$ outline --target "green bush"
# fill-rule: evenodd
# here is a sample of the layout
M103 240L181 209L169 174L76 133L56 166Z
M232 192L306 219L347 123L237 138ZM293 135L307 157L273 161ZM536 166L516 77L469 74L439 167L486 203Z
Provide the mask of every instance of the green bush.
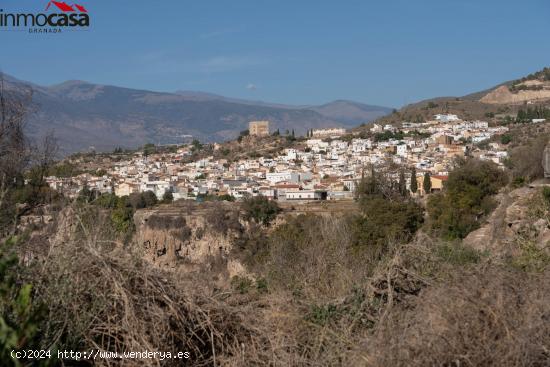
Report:
M512 136L508 134L505 134L501 136L500 140L502 144L509 144L512 140Z
M464 245L461 243L444 243L439 245L435 248L435 252L436 256L444 261L453 265L462 265L473 264L478 263L481 259L481 253L475 249Z
M338 307L332 304L328 304L326 305L322 305L318 306L316 305L312 306L310 311L305 317L306 321L308 321L321 326L325 326L337 317L338 317L339 313Z
M423 222L423 209L415 202L411 200L401 201L392 201L382 198L373 198L362 204L362 212L364 213L356 218L354 228L356 239L358 245L385 246L389 241L402 242L408 242L416 232Z
M362 179L356 190L356 198L359 202L361 214L355 218L353 227L357 245L375 246L381 249L390 241L399 242L409 241L416 232L423 222L423 208L416 202L410 198L406 190L400 189L400 185L393 182L385 175L376 172L372 169L370 175Z
M111 220L117 232L124 234L132 232L134 228L133 218L134 210L130 207L125 207L119 208L113 210L111 214Z
M131 198L126 196L118 197L114 194L110 193L105 193L100 195L91 201L90 204L108 210L113 228L119 234L129 236L135 228L133 220L133 216L135 212L134 204L137 207L145 207L146 203L143 194L132 194Z
M266 279L265 278L261 278L257 280L256 281L256 288L259 293L263 294L268 293L268 284Z
M109 193L105 193L97 197L92 203L106 209L111 209L116 208L122 206L126 206L124 202L126 198L120 198L118 197L114 194Z
M245 294L250 292L252 289L253 285L253 281L250 279L246 277L234 276L231 280L231 285L233 289L241 294Z
M171 203L173 200L173 195L171 191L166 191L163 195L163 200L161 200L165 203Z
M513 267L529 272L542 272L546 269L550 268L550 254L546 251L538 246L533 241L525 240L520 242L519 247L520 252L518 256L511 258L510 262Z
M151 191L146 191L141 193L132 193L128 198L129 203L135 210L154 206L159 202L155 194Z
M550 187L546 186L542 188L542 194L545 201L549 204L550 204Z
M43 307L33 304L32 285L27 283L20 284L16 278L16 274L20 271L17 257L13 251L13 246L17 244L17 238L13 237L0 245L0 361L0 365L5 366L20 366L26 364L12 358L10 354L11 350L38 349L38 334L40 325L43 321L44 311ZM42 361L38 360L31 365L45 365L48 360Z
M252 220L259 224L264 224L262 225L268 226L281 210L276 202L270 200L265 197L260 195L261 196L250 197L245 199L242 204L242 208L244 211L246 220Z
M481 218L494 209L495 203L491 196L496 194L507 182L507 178L504 172L491 162L470 159L459 163L458 167L450 173L449 178L445 184L443 192L433 195L429 198L427 206L430 220L431 229L448 239L463 238L469 233L479 227Z

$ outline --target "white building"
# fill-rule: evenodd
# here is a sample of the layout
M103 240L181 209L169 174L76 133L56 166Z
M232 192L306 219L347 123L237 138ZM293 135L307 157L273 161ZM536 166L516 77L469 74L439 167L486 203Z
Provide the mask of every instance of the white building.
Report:
M374 133L381 132L383 131L383 127L381 125L377 124L373 124L372 128L369 130Z
M303 190L301 191L290 191L286 192L286 200L326 200L327 198L327 193L326 191L318 190Z
M396 155L403 157L406 157L407 153L407 145L403 144L401 144L396 146Z
M286 151L287 155L286 156L287 160L296 160L297 158L297 150L295 149L287 149Z
M353 139L352 142L351 148L353 152L357 153L364 152L369 149L371 148L372 144L370 140L368 139Z
M346 134L346 130L342 128L328 128L326 129L314 129L312 132L312 136L315 137L338 137Z
M266 173L266 180L273 184L280 182L299 182L300 176L300 174L296 172L269 172L271 173Z
M457 115L453 114L436 114L434 117L436 121L443 122L449 122L456 121L460 120Z

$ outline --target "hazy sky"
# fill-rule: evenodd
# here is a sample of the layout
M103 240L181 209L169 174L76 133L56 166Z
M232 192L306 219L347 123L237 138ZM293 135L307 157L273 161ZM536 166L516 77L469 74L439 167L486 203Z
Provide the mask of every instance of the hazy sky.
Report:
M78 4L86 6L91 16L91 30L53 35L35 35L24 32L0 32L0 69L18 78L49 86L70 79L160 91L199 90L235 97L293 104L317 104L336 99L347 99L396 107L426 98L445 95L461 95L487 88L502 81L516 78L550 65L550 0L385 0L381 1L235 0L178 0L137 1L133 0L78 0ZM48 1L0 0L0 8L7 12L30 12L43 11Z

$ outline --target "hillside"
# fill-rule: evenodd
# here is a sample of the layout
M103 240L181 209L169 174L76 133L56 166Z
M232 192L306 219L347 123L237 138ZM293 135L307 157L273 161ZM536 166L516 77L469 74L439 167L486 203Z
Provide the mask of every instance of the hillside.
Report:
M384 116L390 113L392 110L385 107L368 105L356 102L343 100L342 99L316 107L310 107L309 109L317 112L322 115L350 125L358 125L372 119L371 116Z
M382 123L398 123L403 121L420 122L432 119L434 114L446 113L455 114L466 120L474 120L481 119L496 122L508 115L515 117L519 109L528 104L533 107L550 105L550 89L549 68L543 70L514 81L507 81L482 91L474 92L464 96L455 96L439 97L425 100L407 105L389 115L381 117L377 122Z
M19 80L8 76L6 80L8 89L17 90L32 88L35 113L31 116L27 127L30 135L36 137L53 130L58 138L64 154L93 147L99 151L111 150L118 146L132 148L151 142L158 144L179 143L190 135L203 141L223 141L237 137L240 131L246 129L250 120L269 120L272 124L270 129L295 130L297 134L304 134L308 129L335 126L351 127L377 118L389 112L389 108L371 106L348 102L340 102L336 111L327 104L318 110L314 107L290 106L232 99L206 93L192 92L165 93L94 84L81 81L68 81L57 85L46 87Z

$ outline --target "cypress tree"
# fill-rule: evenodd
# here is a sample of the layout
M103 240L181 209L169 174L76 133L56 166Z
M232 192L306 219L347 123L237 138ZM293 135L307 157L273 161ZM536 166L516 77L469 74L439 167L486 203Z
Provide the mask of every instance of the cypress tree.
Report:
M406 188L406 181L405 174L403 169L401 169L400 172L399 176L398 189L401 196L406 196L407 193Z
M411 170L411 181L410 188L411 192L416 193L418 189L418 185L416 177L416 169L414 165Z
M424 192L427 193L425 194L431 193L431 180L429 172L426 172L424 176L423 185Z

